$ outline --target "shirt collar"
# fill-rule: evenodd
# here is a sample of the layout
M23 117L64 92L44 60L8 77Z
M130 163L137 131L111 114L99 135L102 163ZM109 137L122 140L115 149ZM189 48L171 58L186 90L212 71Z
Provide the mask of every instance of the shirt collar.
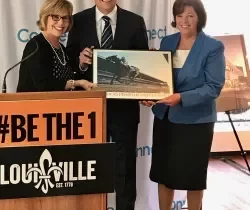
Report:
M117 18L117 6L115 5L114 9L107 15L106 16L108 16L110 19L111 24L116 24ZM101 20L103 16L105 16L103 13L102 14L96 6L96 22L97 22Z

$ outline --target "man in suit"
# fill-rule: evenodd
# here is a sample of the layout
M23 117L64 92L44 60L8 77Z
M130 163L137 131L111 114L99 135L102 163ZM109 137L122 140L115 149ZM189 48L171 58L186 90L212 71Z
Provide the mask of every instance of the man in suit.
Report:
M95 0L95 6L78 13L74 15L73 20L74 24L68 36L67 48L70 55L74 57L79 64L79 68L84 72L84 78L93 81L92 74L93 74L92 63L92 49L95 48L125 50L148 50L148 39L144 19L140 16L129 11L124 10L117 5L117 0ZM138 126L140 119L140 110L138 101L134 100L125 100L107 99L107 141L111 141L116 143L116 161L115 174L116 210L134 210L136 195L136 156L137 138Z

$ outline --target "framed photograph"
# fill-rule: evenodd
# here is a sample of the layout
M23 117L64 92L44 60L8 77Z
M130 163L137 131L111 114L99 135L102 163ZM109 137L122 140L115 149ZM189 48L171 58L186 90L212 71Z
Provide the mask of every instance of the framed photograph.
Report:
M120 50L115 50L93 49L93 82L97 84L97 90L103 90L107 92L106 98L120 99L158 100L173 94L172 56L171 51L142 51Z
M228 34L229 35L214 36L215 39L219 40L224 44L225 50L224 52L225 56L226 67L225 72L225 83L218 99L217 100L217 108L218 112L232 111L232 113L239 113L238 117L242 118L248 118L250 121L250 114L239 116L244 112L250 108L250 73L249 64L247 58L246 47L244 37L244 35L240 34L236 34L232 35ZM219 121L224 118L217 117ZM226 118L228 120L228 116L225 116L224 119ZM232 117L233 120L233 114Z

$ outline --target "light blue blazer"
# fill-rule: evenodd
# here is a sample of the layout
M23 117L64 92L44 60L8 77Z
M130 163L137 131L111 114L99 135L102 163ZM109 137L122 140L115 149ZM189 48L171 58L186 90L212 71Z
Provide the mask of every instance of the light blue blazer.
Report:
M179 73L175 82L175 92L181 94L181 103L173 107L169 107L169 112L168 117L169 121L175 123L192 124L214 122L217 120L216 99L220 94L225 82L225 67L224 46L222 42L208 36L204 32L200 32L195 41L182 68ZM169 50L174 53L176 51L180 38L180 32L167 36L162 39L160 47L160 50ZM158 104L153 106L152 110L155 116L161 119L163 118L167 109L167 105L163 104Z

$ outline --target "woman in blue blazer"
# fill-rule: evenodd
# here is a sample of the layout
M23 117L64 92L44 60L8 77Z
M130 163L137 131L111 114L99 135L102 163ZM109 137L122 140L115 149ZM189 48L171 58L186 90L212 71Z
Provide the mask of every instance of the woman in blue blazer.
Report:
M174 190L187 190L188 206L190 210L199 210L201 207L203 192L206 188L207 170L210 150L212 144L214 124L217 119L216 103L216 99L219 95L224 85L225 77L225 69L224 46L221 42L214 39L206 35L201 29L205 27L206 21L206 13L203 5L200 0L176 0L173 7L173 13L174 19L172 26L177 28L180 32L164 37L161 43L160 50L171 50L173 53L174 94L155 103L151 102L143 102L143 104L148 106L153 105L152 109L155 116L154 121L153 136L152 159L150 174L150 179L159 184L159 200L160 210L171 210L172 201L173 201Z

